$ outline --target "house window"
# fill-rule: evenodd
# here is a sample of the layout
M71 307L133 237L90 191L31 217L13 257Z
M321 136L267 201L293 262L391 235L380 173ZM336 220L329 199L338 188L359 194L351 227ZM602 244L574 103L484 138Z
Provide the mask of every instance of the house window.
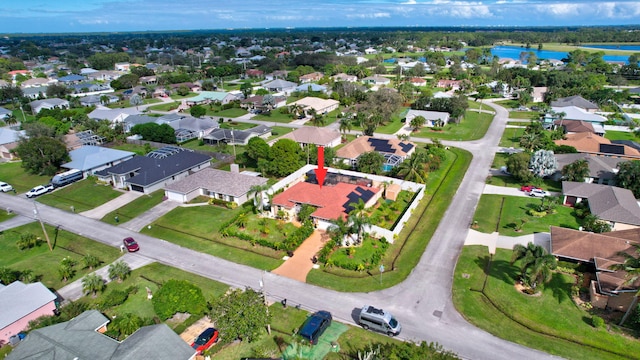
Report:
M233 196L228 196L228 201L233 202L235 200Z
M222 194L218 194L218 199L223 200L224 199L224 195Z

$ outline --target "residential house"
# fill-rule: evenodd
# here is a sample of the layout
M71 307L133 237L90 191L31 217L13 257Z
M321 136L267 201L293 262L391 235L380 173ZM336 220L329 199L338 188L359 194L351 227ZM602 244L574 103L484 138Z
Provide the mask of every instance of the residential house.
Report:
M295 91L302 92L319 92L326 93L327 91L327 87L323 85L319 85L314 83L304 83L296 87Z
M341 143L341 136L339 131L332 129L317 127L302 127L282 136L281 138L285 138L293 140L300 144L304 148L311 144L318 146L331 147L335 147Z
M46 98L46 94L47 88L46 86L42 86L38 87L31 87L22 89L24 97L28 98L33 100Z
M75 131L71 131L63 137L63 141L69 151L74 150L86 145L94 146L98 146L104 144L106 139L103 137L93 133L93 131L89 129L89 130L80 131L76 132Z
M131 67L131 64L127 62L120 62L114 64L114 68L116 71L129 72Z
M273 130L269 127L264 125L259 125L250 129L244 130L237 130L217 128L212 130L207 134L202 137L205 144L215 145L223 143L233 145L247 145L250 139L254 137L260 137L265 139L271 136Z
M252 109L267 110L270 105L271 109L279 108L286 105L286 96L273 96L274 104L268 105L264 103L264 96L260 95L254 95L242 100L241 101L241 107L250 110Z
M390 84L391 80L388 78L381 76L377 75L373 75L373 76L366 77L361 80L364 84L368 84L374 86L382 86Z
M100 70L102 71L97 71L87 74L86 75L86 76L88 80L97 81L110 81L115 80L122 76L123 74L122 72L116 71L104 70Z
M12 160L16 158L11 151L15 149L18 145L20 138L25 136L26 134L24 130L19 131L13 130L7 127L0 127L0 158L8 160Z
M81 83L73 84L68 85L68 87L72 92L71 96L82 96L86 94L94 94L114 92L114 91L109 85L101 84L97 84L86 82Z
M618 170L617 167L619 163L627 161L619 158L599 156L583 153L568 153L566 154L555 154L558 170L555 174L552 175L552 179L557 181L561 180L562 176L561 170L567 165L579 160L583 160L587 162L589 169L589 173L587 177L585 177L584 182L591 183L609 185L614 185L615 183L614 179Z
M399 164L415 152L415 144L407 141L401 141L397 139L382 139L365 136L360 136L336 151L336 158L346 164L356 168L358 158L363 154L370 152L375 151L383 155L385 159L385 163L382 168L387 172L393 167Z
M533 87L532 97L532 101L535 102L539 103L544 102L544 98L546 93L548 92L548 88L546 87Z
M144 85L153 85L157 84L157 76L153 75L151 76L144 76L139 78L140 83Z
M253 78L260 78L264 76L264 72L262 70L256 69L247 69L245 73L246 77Z
M69 85L79 83L86 80L85 76L75 74L72 74L65 76L58 79L59 82L65 85Z
M37 100L33 101L29 103L31 107L33 114L37 114L43 109L64 109L69 108L69 101L57 98L49 98L51 99Z
M364 50L364 53L368 55L373 54L377 54L377 50L373 48L369 47Z
M186 342L165 324L159 324L142 327L122 341L117 340L105 335L110 320L97 310L88 310L69 321L49 326L31 331L5 359L10 360L43 359L59 360L76 359L111 360L145 359L164 360L194 360L197 352Z
M132 127L139 124L142 124L154 122L159 119L156 117L149 116L147 115L138 114L134 115L130 115L125 118L122 120L125 132L128 133L130 132Z
M417 77L413 77L408 81L413 85L418 87L422 87L427 85L427 83L425 79Z
M288 81L281 79L277 79L263 84L264 88L271 92L279 93L283 93L288 96L294 91L298 84Z
M87 145L69 152L70 161L61 165L62 168L79 170L83 172L84 177L90 176L99 171L128 160L134 157L136 153L120 150L107 148L99 146Z
M441 88L448 89L455 91L460 89L462 85L462 81L460 80L439 79L435 87Z
M289 73L289 71L285 70L276 70L269 74L266 74L265 76L265 80L271 81L277 79L286 79Z
M29 70L12 70L7 73L11 78L12 80L16 80L16 77L19 75L30 77L31 75L31 71Z
M353 75L349 75L344 73L340 73L333 76L332 77L333 80L337 82L337 81L352 82L357 82L358 79L357 76Z
M587 232L553 226L550 227L551 240L551 254L566 261L581 262L592 264L595 268L596 278L590 281L589 288L590 302L597 309L611 309L621 311L626 311L632 303L633 299L640 288L640 279L628 283L632 279L626 271L610 269L612 265L624 263L625 257L620 254L625 253L633 257L637 256L637 248L640 244L640 232L637 228L633 229L600 233Z
M331 99L323 99L315 97L305 97L294 102L288 105L299 105L306 109L305 111L310 108L316 111L317 114L326 114L339 108L339 101Z
M123 108L117 109L101 108L97 108L87 115L89 118L97 120L108 120L114 124L124 121L128 116L141 114L141 112L134 108Z
M137 155L130 159L95 173L101 180L111 183L114 187L149 194L187 176L191 173L210 166L210 156L194 152L181 147L169 146L149 152L145 157Z
M406 124L410 124L413 119L418 116L422 116L426 121L424 125L428 127L442 127L447 124L449 120L450 114L446 112L428 111L420 110L416 110L410 109L406 115Z
M594 113L599 110L598 105L592 102L585 99L579 95L576 95L567 97L560 98L550 103L551 107L567 107L572 106L580 108L590 113Z
M311 72L313 73L306 74L299 77L299 81L304 84L304 83L315 82L320 81L324 75L323 73L319 72Z
M581 108L574 106L567 106L565 107L552 107L550 115L555 119L561 115L558 115L562 113L565 115L561 118L564 120L580 120L592 123L593 124L602 124L607 121L606 117L589 112ZM544 121L547 121L546 117Z
M53 80L46 78L34 78L26 80L19 85L22 89L26 88L37 87L45 87L53 83L57 83L57 80Z
M46 315L53 315L57 308L55 301L58 297L40 282L25 284L19 281L16 281L8 285L0 284L0 307L2 310L0 313L0 344L5 344L9 342L10 337L14 336L27 329L30 321Z
M584 132L582 133L566 134L564 139L556 140L553 142L557 145L566 145L575 147L578 152L594 154L595 155L617 157L627 159L640 159L640 151L632 147L622 144L616 144L611 142L610 140L592 133Z
M602 220L609 222L614 230L623 230L640 227L640 207L632 192L630 190L612 186L581 182L576 182L562 181L563 204L572 206L587 199L590 212Z
M85 97L80 98L80 104L83 106L94 106L115 103L119 101L118 97L114 95L104 95L100 96L96 95L83 96ZM105 101L103 104L103 100Z
M235 96L227 92L211 91L202 91L195 96L190 98L187 98L183 100L189 106L205 104L214 103L218 102L222 104L226 104L234 100L237 100Z
M204 196L229 202L233 202L240 206L248 200L248 196L252 187L265 185L268 179L261 177L237 172L237 164L234 170L232 165L232 171L226 171L210 168L206 168L188 176L165 187L165 195L168 199L182 203L186 203L199 196Z
M597 133L592 123L581 120L555 120L553 124L557 128L562 127L565 134L582 133L593 133L603 137L604 133ZM605 130L602 126L595 125L600 129Z
M167 124L173 128L176 132L176 139L178 143L186 141L193 138L201 138L212 130L218 127L218 122L210 118L196 118L191 116L178 113L170 113L158 118L155 122L159 124Z

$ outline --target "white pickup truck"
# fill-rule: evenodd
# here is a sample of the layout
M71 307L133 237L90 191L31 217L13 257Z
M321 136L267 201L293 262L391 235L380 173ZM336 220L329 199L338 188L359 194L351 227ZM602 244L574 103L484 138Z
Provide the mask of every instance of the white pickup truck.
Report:
M48 184L46 185L40 185L33 188L26 193L26 196L29 198L36 197L54 190L52 189L54 189L52 184Z

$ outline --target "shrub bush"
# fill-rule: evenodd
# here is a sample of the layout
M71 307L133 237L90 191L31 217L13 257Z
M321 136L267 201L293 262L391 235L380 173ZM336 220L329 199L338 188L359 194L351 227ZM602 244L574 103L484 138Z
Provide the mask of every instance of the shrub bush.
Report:
M127 300L129 293L128 289L126 290L114 290L107 294L104 298L98 305L99 310L103 311L116 306L123 304Z
M164 320L168 319L178 312L183 312L198 315L203 314L207 308L207 303L201 289L188 281L180 280L169 280L161 286L152 299L154 310L159 317Z
M596 328L604 328L605 326L605 322L601 317L597 316L593 315L595 316L592 316L592 325Z

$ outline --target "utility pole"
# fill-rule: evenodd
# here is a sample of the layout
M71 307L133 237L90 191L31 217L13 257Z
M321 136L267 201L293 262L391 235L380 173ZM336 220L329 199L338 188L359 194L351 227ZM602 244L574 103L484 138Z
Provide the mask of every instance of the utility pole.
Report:
M34 211L33 209L34 215L38 220L40 223L46 240L50 251L53 251L52 246L45 227L43 222L40 216L37 208L37 204L35 200L33 201L34 207Z
M260 288L263 298L267 316L267 319L269 316L268 302L267 300L266 291L264 281L264 275L267 271L263 271L260 282ZM270 322L267 325L267 329L269 336L271 333Z

